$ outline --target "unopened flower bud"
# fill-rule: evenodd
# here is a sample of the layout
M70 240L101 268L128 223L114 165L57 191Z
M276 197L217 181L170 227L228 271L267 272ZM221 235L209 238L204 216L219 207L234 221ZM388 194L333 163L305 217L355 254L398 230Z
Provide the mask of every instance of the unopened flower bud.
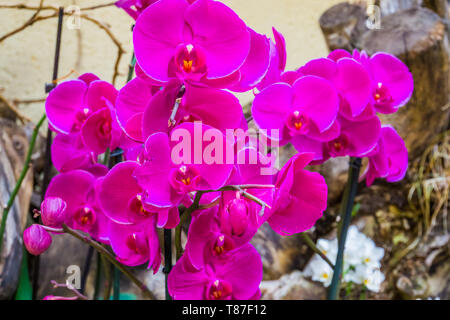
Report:
M248 226L249 221L248 220L248 209L246 201L243 199L234 199L228 204L227 209L229 216L229 221L231 225L232 233L238 236L242 235L246 230Z
M50 246L52 242L52 239L50 235L41 225L37 224L33 224L24 231L23 238L25 246L29 253L35 255L39 255L46 251Z
M66 202L62 199L58 197L47 197L41 204L41 216L43 224L47 226L56 228L60 228L62 224L66 222L67 212L67 206Z

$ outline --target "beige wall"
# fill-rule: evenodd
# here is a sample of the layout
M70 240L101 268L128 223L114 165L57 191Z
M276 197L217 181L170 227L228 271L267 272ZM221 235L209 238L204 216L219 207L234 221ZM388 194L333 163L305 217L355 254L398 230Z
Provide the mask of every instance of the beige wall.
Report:
M333 0L223 0L223 2L235 10L252 28L261 33L271 34L271 27L274 26L286 36L288 55L288 68L298 67L310 59L325 55L327 51L318 23L321 13L334 4L342 1ZM56 19L38 22L20 33L0 43L0 88L5 96L11 99L31 99L44 97L44 83L51 79L56 27ZM72 30L64 26L61 54L60 76L67 74L73 69L80 73L89 72L95 73L105 80L111 81L117 52L116 48L104 32L90 22L82 20L80 30ZM129 60L132 52L130 27L133 22L125 13L113 7L89 11L89 15L111 26L111 30L122 44L127 52L123 57L120 66L121 77L117 81L118 88L124 84ZM0 36L20 26L30 18L34 11L7 9L0 9ZM108 0L45 0L45 5L59 5L68 6L74 3L82 7L111 2ZM42 103L21 106L25 113L35 119L41 114L43 107ZM40 0L0 0L0 5L23 3L36 6ZM251 95L240 96L243 104L251 99ZM51 11L46 11L41 14L47 14Z

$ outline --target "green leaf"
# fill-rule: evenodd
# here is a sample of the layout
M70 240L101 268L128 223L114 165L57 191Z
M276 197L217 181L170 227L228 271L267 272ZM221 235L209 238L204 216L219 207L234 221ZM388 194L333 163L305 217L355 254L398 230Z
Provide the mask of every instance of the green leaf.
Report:
M24 247L23 251L23 255L21 265L18 288L14 299L17 300L32 300L32 287L31 282L29 277L28 266L28 254Z
M358 203L356 203L353 208L352 211L352 217L356 216L356 215L358 212L360 208L360 204Z

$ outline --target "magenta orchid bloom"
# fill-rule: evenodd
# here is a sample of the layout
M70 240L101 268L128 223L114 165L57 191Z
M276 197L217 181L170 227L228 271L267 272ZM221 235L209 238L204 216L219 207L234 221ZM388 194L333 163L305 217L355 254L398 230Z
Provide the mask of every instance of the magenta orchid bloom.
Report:
M185 0L159 0L142 13L137 20L133 33L133 41L137 61L140 67L149 77L159 81L165 82L172 78L178 78L184 80L198 82L203 78L208 79L222 78L230 75L242 66L249 53L250 47L250 35L244 22L229 8L218 1L206 0L197 0L191 5Z
M299 152L314 152L314 164L320 164L332 157L341 157L345 156L358 157L362 157L366 155L374 149L380 136L381 128L381 123L378 117L374 116L363 121L355 121L349 120L340 116L336 119L340 127L340 134L332 140L320 143L309 141L305 139L292 140L293 144Z
M323 177L319 173L306 171L304 167L313 160L314 154L310 153L299 153L289 160L279 173L275 184L276 190L275 198L271 214L268 221L273 230L282 235L290 235L305 231L311 228L322 215L327 206L327 186Z
M414 87L414 81L412 75L405 64L400 60L394 56L386 53L377 53L371 57L369 61L370 71L374 84L373 95L375 108L378 112L387 114L396 112L401 107L405 105L410 99L412 95Z
M402 180L406 173L408 166L408 151L402 138L398 134L392 126L383 126L381 130L381 136L375 149L368 155L369 163L365 173L363 175L366 179L367 186L371 186L376 178L384 178L389 182L396 182Z
M120 127L130 139L141 142L145 141L142 132L142 120L144 111L153 95L159 90L159 87L154 86L138 77L129 82L120 90L117 98L116 109L117 117Z
M97 154L105 152L107 148L114 149L124 143L124 138L116 119L115 103L117 96L117 91L110 83L96 79L94 74L81 75L78 79L64 82L57 86L49 95L46 101L46 111L51 127L58 132L64 134L80 133L82 141L86 148Z
M328 188L323 175L306 170L307 166L320 164L333 157L368 157L368 166L361 178L370 186L377 177L394 183L404 177L408 166L408 152L404 142L391 126L382 126L377 113L393 113L409 101L414 85L412 76L405 64L391 54L379 53L369 56L366 52L335 50L326 57L312 60L295 70L286 70L287 54L285 37L273 27L273 40L249 28L231 8L216 0L116 0L115 5L129 14L136 22L133 30L134 68L136 75L120 91L90 72L61 83L50 92L45 105L50 129L57 133L50 150L54 165L60 173L51 180L41 206L42 225L33 225L24 231L24 243L30 253L39 255L50 246L53 235L67 231L65 225L84 232L97 241L109 246L119 263L132 267L143 265L157 273L163 261L160 242L162 229L176 229L177 264L170 270L171 252L167 237L171 230L164 230L165 270L168 274L166 290L174 300L245 300L260 299L263 267L260 255L250 242L265 222L279 235L289 236L311 229L323 215L327 207ZM277 147L292 143L298 152L279 171ZM255 95L250 115L245 114L239 100L232 92L250 92ZM190 218L186 242L182 241L181 209L184 218ZM85 298L76 292L78 296L66 298L48 295L45 299L73 299Z
M352 54L342 49L338 49L330 53L329 58L337 62L341 59L346 58L352 58L361 62L371 76L371 102L377 112L388 114L396 112L401 107L405 105L411 98L414 87L414 81L411 73L406 65L396 57L390 54L382 52L377 53L369 57L365 51L358 52L356 49Z
M142 166L136 169L133 174L139 184L146 192L143 202L149 208L156 210L167 209L178 205L189 192L201 190L213 190L221 188L225 183L230 175L233 165L227 163L226 154L218 151L213 155L213 150L229 150L233 148L220 131L211 127L198 123L184 123L174 128L169 139L166 133L155 133L147 139L145 147L145 160ZM202 141L206 135L215 141L206 144Z
M105 214L113 221L118 224L127 225L153 220L156 216L157 227L173 228L177 226L179 222L179 215L178 208L174 207L170 209L164 209L157 212L147 211L143 202L143 198L145 198L145 191L139 185L137 181L133 176L134 171L141 167L137 162L127 161L118 164L112 168L102 181L99 188L99 203Z
M238 247L247 243L253 236L256 232L256 230L248 232L245 237L234 237L230 234L227 234L221 230L217 207L200 212L192 219L189 229L188 238L185 250L185 254L188 258L187 262L188 262L195 268L200 270L204 267L206 262L217 256L224 255Z
M260 295L259 286L262 279L262 263L259 255L252 245L246 244L220 257L213 259L200 270L192 269L188 268L189 263L186 263L187 256L185 255L179 260L169 274L168 283L169 292L173 299L178 300L246 300L258 298Z
M85 146L81 137L80 133L64 134L58 133L53 140L51 148L51 154L52 162L56 169L61 173L79 169L86 169L97 163L97 159L98 155L94 152L90 150Z
M258 89L261 90L274 83L281 81L282 75L286 67L287 54L286 51L286 44L285 39L282 34L273 27L272 29L274 37L275 42L271 40L269 42L269 50L270 60L268 69L263 79L257 86Z
M250 35L250 51L244 63L238 71L240 76L239 82L228 87L231 90L237 92L246 92L256 87L263 79L266 75L269 69L271 59L270 52L271 47L270 40L265 35L257 34L253 29L248 28Z
M147 139L145 147L145 160L142 165L135 170L133 175L137 180L142 189L146 191L143 201L144 205L155 210L168 209L178 205L189 192L201 190L213 190L221 188L225 183L230 175L233 165L227 163L227 154L222 150L232 150L231 144L220 131L209 126L197 123L184 123L174 128L169 138L166 133L155 133ZM214 142L201 142L207 137Z
M306 76L298 79L292 86L284 83L276 83L268 87L256 96L253 102L252 112L255 122L260 129L277 129L280 136L281 143L285 143L303 137L318 141L330 141L339 135L339 128L335 122L338 111L339 101L337 93L330 81L314 76ZM268 130L268 138L273 138Z
M51 126L57 131L66 134L81 131L83 124L90 115L97 111L107 107L109 105L114 105L117 95L117 90L110 84L99 79L94 74L81 75L78 79L63 82L56 87L49 95L46 101L46 112Z
M337 90L341 99L345 101L348 105L351 116L355 117L361 114L370 102L371 97L372 83L369 74L362 64L354 59L348 58L342 58L336 62L330 59L324 58L323 58L310 61L304 66L298 69L298 73L301 75L311 75L318 76L333 82L333 83Z
M147 137L154 133L161 132L169 132L173 125L189 122L200 121L205 124L220 130L225 134L226 129L239 127L243 114L242 108L237 98L227 91L209 88L203 88L186 85L185 92L180 102L177 113L174 119L174 124L167 125L175 102L176 95L179 89L164 89L157 93L151 100L144 112L142 121L143 125L143 137Z
M358 157L362 157L374 148L379 138L381 130L381 123L378 117L375 116L364 121L359 121L357 122L348 120L342 117L338 118L341 128L341 132L339 137L325 144L326 153L333 157L345 156Z
M128 266L137 266L148 262L148 268L152 268L155 274L158 270L161 263L161 254L156 225L155 217L154 216L143 223L131 225L123 225L112 222L109 225L109 232L110 244L115 254L118 261Z
M65 201L68 220L67 223L70 227L89 233L92 237L101 242L108 243L108 229L109 219L104 215L97 202L97 192L96 188L97 178L94 174L81 170L74 170L69 172L60 174L54 177L51 181L46 192L45 198L52 197L58 197Z

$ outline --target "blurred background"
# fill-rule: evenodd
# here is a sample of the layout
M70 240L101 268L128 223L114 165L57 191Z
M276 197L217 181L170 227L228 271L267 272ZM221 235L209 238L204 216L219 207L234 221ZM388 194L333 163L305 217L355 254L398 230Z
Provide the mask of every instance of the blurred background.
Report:
M450 298L449 224L448 209L450 145L448 136L450 107L449 0L384 0L362 1L318 0L224 0L253 30L271 36L272 25L285 36L287 47L287 70L296 69L311 59L325 56L333 49L365 49L370 55L380 50L392 53L404 61L413 73L415 81L415 92L409 104L394 115L382 118L385 123L391 123L405 140L410 153L410 168L404 181L392 185L379 181L369 189L361 182L353 224L384 250L381 269L385 277L377 293L357 285L341 292L341 299L407 299ZM132 52L131 29L134 22L125 12L115 7L107 0L46 0L38 12L39 0L0 0L0 200L5 204L22 167L33 125L42 116L45 96L44 84L51 81L57 21L55 7L64 6L68 14L64 19L59 76L74 77L85 72L91 72L121 88L125 83ZM265 280L262 285L263 299L324 299L326 289L320 281L314 281L304 271L313 254L300 236L280 238L265 225L252 241L263 257ZM39 206L44 150L45 129L38 141L33 157L33 170L29 172L8 220L6 236L8 240L1 254L0 267L0 299L13 298L19 283L19 272L22 259L21 234L32 209ZM62 235L54 238L54 244L40 259L40 268L34 275L38 298L51 294L67 295L67 290L51 288L50 280L66 281L68 266L75 265L83 269L88 248ZM310 234L313 240L335 237L336 218L348 168L348 159L332 159L317 169L326 177L329 188L329 209ZM164 296L163 273L152 276L139 268L138 273L160 299ZM140 297L134 287L124 281L121 287L133 297ZM239 95L244 106L252 101L252 93ZM93 291L93 270L87 278L86 291ZM288 147L283 150L282 163L296 151ZM79 17L75 14L79 8L83 8Z

